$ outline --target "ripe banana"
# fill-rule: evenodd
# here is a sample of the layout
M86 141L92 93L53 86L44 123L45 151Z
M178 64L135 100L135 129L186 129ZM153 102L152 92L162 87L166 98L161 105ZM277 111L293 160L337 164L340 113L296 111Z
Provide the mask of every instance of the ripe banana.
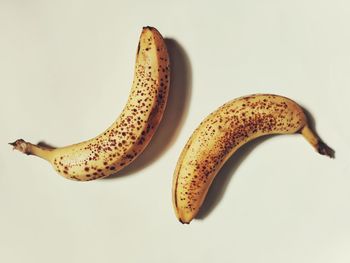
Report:
M29 155L35 155L49 161L57 172L69 179L81 181L87 181L109 176L125 167L129 164L143 151L150 141L160 122L166 105L169 90L170 78L169 58L167 49L163 38L159 32L154 28L150 27L144 27L142 31L138 45L133 84L131 90L127 103L122 112L114 123L105 131L96 137L92 139L76 144L60 148L52 148L39 145L35 145L20 139L11 144L17 150Z
M193 133L184 148L180 156L174 173L173 186L173 204L177 218L183 223L189 223L197 214L205 198L209 188L213 180L223 165L236 151L236 150L249 141L261 136L271 134L284 134L301 133L306 139L319 153L330 157L334 157L334 151L321 141L313 131L309 128L306 117L301 107L293 101L285 97L269 94L257 94L239 98L231 101L225 104L209 115L197 128Z

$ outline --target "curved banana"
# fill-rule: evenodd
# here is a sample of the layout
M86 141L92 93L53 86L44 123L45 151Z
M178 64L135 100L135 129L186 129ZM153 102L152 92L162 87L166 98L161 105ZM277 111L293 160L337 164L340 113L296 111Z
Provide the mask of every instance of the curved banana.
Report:
M234 152L245 143L263 135L274 134L290 134L300 132L313 147L321 154L334 157L334 151L322 142L310 128L309 128L306 117L301 107L293 101L285 97L269 94L258 94L243 97L236 99L225 104L209 115L197 128L193 133L184 148L178 160L174 175L173 184L173 204L177 218L183 223L189 223L197 214L205 198L209 188L213 180L223 165Z
M120 170L129 164L143 151L150 141L160 122L166 105L168 95L170 79L169 57L164 39L156 29L151 27L144 27L141 34L138 47L135 68L133 84L127 103L122 112L115 122L105 131L96 137L92 139L76 144L60 148L51 148L32 144L20 139L11 144L16 149L26 154L38 156L50 162L58 173L69 179L84 181L106 177Z

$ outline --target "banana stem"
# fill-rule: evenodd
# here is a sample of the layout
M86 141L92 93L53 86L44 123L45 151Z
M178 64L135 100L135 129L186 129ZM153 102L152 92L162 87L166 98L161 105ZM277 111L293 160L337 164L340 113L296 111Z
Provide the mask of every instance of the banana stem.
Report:
M13 146L13 149L17 150L25 154L30 155L34 155L39 157L48 161L50 161L50 159L51 153L53 149L47 148L49 147L44 147L27 142L22 139L19 139L14 142L9 144Z
M322 141L307 125L302 128L301 133L305 138L316 150L316 151L322 155L325 155L331 158L335 158L335 151Z

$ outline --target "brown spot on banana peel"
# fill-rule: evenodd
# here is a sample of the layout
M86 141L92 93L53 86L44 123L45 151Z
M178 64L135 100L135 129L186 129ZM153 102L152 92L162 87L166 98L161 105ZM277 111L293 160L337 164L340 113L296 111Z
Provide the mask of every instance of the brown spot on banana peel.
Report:
M140 50L140 43L138 43L137 52L137 56L139 54Z
M332 157L331 149L323 143L313 131L309 128L306 117L301 107L293 101L285 97L271 94L255 94L236 99L225 104L212 113L205 120L204 119L191 136L180 156L174 173L173 186L173 202L175 213L181 223L190 223L192 219L196 216L205 198L211 184L216 175L224 164L235 152L239 148L244 144L258 137L270 134L284 134L301 133L317 151Z
M72 180L85 181L106 177L119 171L136 159L149 143L161 120L166 106L170 83L169 75L170 77L169 55L163 38L159 32L154 28L150 27L144 27L140 37L136 59L134 74L134 80L127 103L122 112L114 123L105 131L96 137L90 140L76 144L54 149L42 148L38 145L33 144L23 141L18 142L15 148L27 154L31 154L45 159L51 163L56 171L65 177Z

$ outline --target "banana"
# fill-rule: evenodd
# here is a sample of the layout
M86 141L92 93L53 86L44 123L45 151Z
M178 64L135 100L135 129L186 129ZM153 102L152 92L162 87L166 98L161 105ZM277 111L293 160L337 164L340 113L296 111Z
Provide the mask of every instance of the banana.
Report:
M306 139L320 154L334 157L334 151L321 141L319 137L312 131L308 125L307 119L301 107L293 101L285 97L269 94L257 94L243 97L230 101L219 108L204 119L193 133L184 148L179 158L174 174L172 192L174 209L177 217L181 223L189 223L197 214L205 198L209 188L213 180L225 162L244 144L260 136L271 134L286 134L301 133Z
M140 37L137 52L133 82L131 90L127 103L122 112L113 124L106 130L96 137L80 143L58 148L52 148L44 146L40 144L33 144L20 139L11 144L17 150L29 155L34 155L42 158L50 162L58 173L69 179L80 181L86 181L106 177L117 172L129 164L143 151L150 141L158 126L162 118L166 105L169 90L170 78L169 55L163 38L159 32L153 27L144 27Z

